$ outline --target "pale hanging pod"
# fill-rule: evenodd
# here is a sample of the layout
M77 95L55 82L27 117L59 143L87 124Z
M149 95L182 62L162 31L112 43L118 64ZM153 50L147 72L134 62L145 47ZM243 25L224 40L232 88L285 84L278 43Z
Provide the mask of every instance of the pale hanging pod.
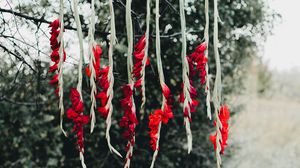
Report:
M67 136L67 134L64 130L63 125L64 107L63 102L63 92L64 94L63 85L63 72L64 54L64 41L63 37L64 31L64 18L63 20L64 12L64 7L63 0L60 0L59 20L60 22L60 32L58 38L59 43L60 41L59 54L60 58L58 66L59 73L58 75L59 87L58 85L59 90L59 94L58 92L59 97L59 101L60 117L60 127L65 136Z
M169 119L173 118L173 114L172 110L168 101L169 99L170 94L170 90L166 84L165 83L163 68L161 57L161 48L160 39L159 16L160 18L159 9L159 0L155 0L155 14L156 12L155 19L155 26L156 32L155 30L156 39L155 37L156 43L156 52L157 66L159 78L160 83L162 91L162 104L160 109L159 110L155 110L154 113L150 114L149 118L150 136L151 140L153 144L149 143L153 146L151 146L154 151L152 158L152 162L151 163L150 168L153 168L157 157L158 156L159 146L160 135L162 123L167 124ZM152 131L150 126L152 123L151 118L152 120L152 115L154 119L156 115L160 115L159 119L160 118L164 118L159 121L158 124L155 129L157 129L158 130L153 130ZM155 123L157 123L156 120ZM154 134L156 135L151 135Z
M113 88L114 84L113 65L113 46L115 45L116 39L115 20L113 4L113 0L109 0L110 16L111 20L110 23L111 31L109 49L108 53L109 63L109 71L108 73L109 87L107 91L107 95L109 95L109 98L106 105L106 108L109 109L108 115L106 119L106 137L108 145L110 151L116 154L120 157L122 157L122 155L111 145L110 138L110 132L112 116L113 109L112 102L113 97L114 93Z
M76 24L77 29L77 33L79 41L80 53L78 69L78 78L77 91L79 92L81 101L83 101L82 96L82 82L83 74L82 76L83 59L84 55L83 42L83 36L82 31L81 24L78 11L78 2L77 0L73 0L73 6L74 16ZM82 167L85 168L86 168L86 166L84 160L84 153L83 155L84 150L82 149L79 153L80 158Z
M96 99L95 95L97 94L96 81L95 83L96 78L96 74L94 66L95 59L93 55L93 49L95 46L94 36L95 28L95 13L94 0L92 0L91 3L91 12L89 28L88 34L89 44L89 66L91 74L90 75L90 82L91 92L90 96L91 100L90 114L91 120L91 127L90 131L91 133L93 132L96 120L95 113L96 103Z
M211 115L211 107L210 103L211 99L210 88L210 81L209 70L208 61L205 67L206 72L206 82L205 86L206 96L206 104L207 112L207 116L211 121L212 116ZM206 20L204 33L205 43L207 44L207 48L205 52L205 56L209 61L208 57L208 53L209 37L209 1L207 0L205 0L205 22Z
M126 22L127 38L128 42L127 57L127 64L128 82L128 86L130 86L130 89L133 91L134 82L132 78L133 64L132 53L133 55L133 32L132 23L131 8L132 0L126 0L126 15L125 13ZM127 147L127 151L125 161L124 168L129 168L130 166L131 158L133 154L133 147L135 140L135 135L133 135L132 139L128 141ZM132 104L131 111L132 112L135 117L136 115L134 99L133 95L130 95L130 100ZM134 131L135 129L136 124L132 124L134 125Z
M220 154L221 150L221 146L220 141L222 141L222 135L220 129L222 128L222 124L219 117L221 97L221 69L220 58L218 48L219 41L218 40L218 23L219 19L218 8L218 0L214 0L214 26L213 43L216 65L216 76L214 85L213 96L213 102L215 111L216 127L216 150L215 150L217 161L217 167L220 168L222 163L221 157Z

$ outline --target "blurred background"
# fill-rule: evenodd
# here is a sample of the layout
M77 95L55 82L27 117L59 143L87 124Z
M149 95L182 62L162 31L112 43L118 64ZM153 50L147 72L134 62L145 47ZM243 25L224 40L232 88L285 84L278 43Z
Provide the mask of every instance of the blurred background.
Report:
M223 101L229 105L231 112L230 130L228 146L223 157L223 168L300 168L300 130L297 125L300 121L300 81L298 77L300 72L300 60L298 56L298 47L300 35L299 10L300 2L296 0L223 0L218 2L221 22L219 26L220 51L223 83L222 87ZM80 167L75 135L71 133L72 125L71 120L65 119L64 127L70 134L69 138L64 137L59 128L59 111L54 89L49 84L52 75L48 71L51 49L49 43L49 23L58 17L59 3L55 0L0 0L0 143L4 145L0 149L0 167ZM178 0L160 0L160 21L163 64L167 84L171 89L174 103L173 108L175 116L168 125L162 127L160 147L156 168L186 167L205 168L216 167L213 147L209 139L214 130L213 121L206 118L205 96L203 87L197 80L198 100L201 102L193 116L192 128L193 136L193 152L187 155L186 137L183 122L182 107L178 102L181 86L181 76L180 39L179 4ZM118 44L115 49L114 59L115 91L113 121L111 131L112 143L124 156L126 141L121 135L122 130L118 124L122 116L119 100L122 96L119 88L127 83L126 62L127 44L125 22L125 0L114 0ZM85 159L88 167L123 167L123 160L109 152L105 138L105 121L97 114L97 124L93 134L89 134L89 127L85 127ZM67 58L64 72L65 86L65 108L70 107L69 88L77 86L79 48L72 8L72 0L67 0L65 4L65 34ZM155 56L154 10L151 11L150 47L149 52L151 64L146 70L146 115L160 107L161 98ZM186 0L186 9L188 54L192 53L195 47L203 41L205 21L204 14L204 1ZM147 116L141 120L138 112L139 123L136 133L137 137L131 167L150 167L152 153L149 143ZM95 1L96 15L96 40L103 48L103 65L107 63L107 48L110 26L109 9L107 1ZM132 11L135 43L145 33L145 1L133 0ZM79 11L85 38L85 66L88 59L87 29L89 22L90 0L79 0ZM209 72L214 80L215 64L212 46L213 12L213 2L209 4L210 18ZM90 102L89 97L90 90L87 77L83 78L83 93L85 104L85 114L89 113ZM137 106L141 105L138 93L135 97ZM154 8L154 0L151 7Z

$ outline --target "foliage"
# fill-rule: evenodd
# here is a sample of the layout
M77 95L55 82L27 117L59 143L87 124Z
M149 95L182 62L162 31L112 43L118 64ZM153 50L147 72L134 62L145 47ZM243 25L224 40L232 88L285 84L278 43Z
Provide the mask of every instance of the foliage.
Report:
M0 123L0 143L4 145L0 150L1 154L0 161L3 167L76 167L80 165L75 143L75 137L71 132L71 121L65 118L65 127L71 135L66 139L59 129L59 117L56 98L53 90L48 83L50 76L47 72L49 61L48 30L46 24L2 12L0 23L0 44L13 53L9 53L4 48L0 47L5 52L0 55L3 61L0 62L0 106L1 112ZM199 97L201 104L196 113L192 115L193 120L191 127L193 134L193 150L191 154L187 155L185 128L184 130L182 108L178 103L178 96L180 92L181 77L180 40L180 30L178 1L172 0L161 0L161 12L162 56L166 81L171 90L174 97L174 117L167 126L163 126L161 134L161 146L156 167L211 167L214 162L213 147L209 141L209 135L213 126L212 121L207 120L204 99L203 88L199 88L199 80L196 84L201 91ZM241 0L220 1L219 8L221 21L219 38L221 43L220 51L224 84L222 92L226 95L240 92L243 88L243 75L256 51L256 37L264 38L272 28L273 20L277 15L270 10L263 0L245 1ZM126 37L124 0L115 0L114 4L115 8L118 44L114 55L116 76L113 121L111 131L112 142L124 155L125 141L120 135L121 129L118 125L122 114L119 101L121 97L120 86L126 84L127 77L126 68ZM123 160L111 154L108 150L105 138L105 121L97 115L97 123L93 134L88 134L88 127L85 134L86 162L88 167L119 167L123 166ZM188 54L203 40L204 21L204 0L199 1L189 0L187 10ZM151 66L146 69L146 115L160 106L161 97L155 58L155 38L151 38L151 42L149 51L151 56ZM13 10L26 15L44 19L50 21L57 17L58 9L58 2L53 0L43 0L38 2L26 1L21 2L13 0ZM65 107L70 107L68 88L76 86L77 78L77 62L79 54L74 48L78 48L76 33L72 30L66 28L67 52L68 58L66 66L67 70L65 74ZM146 116L139 124L137 128L137 138L133 156L132 167L142 167L150 165L152 154L150 146L147 125L148 121ZM104 53L107 53L107 34L109 27L108 7L107 3L96 1L96 11L98 18L96 25L96 39L103 44ZM136 42L145 31L145 2L136 0L133 3L133 21ZM213 3L210 3L210 35L209 62L210 74L215 74L215 67L212 46ZM82 0L79 6L84 31L87 27L89 2ZM89 87L85 76L83 88L86 114L89 110ZM65 16L67 27L75 27L74 19L71 12L70 4L66 3L67 12ZM154 13L152 13L150 34L154 37ZM140 97L136 94L135 98L138 107L140 104ZM24 59L17 59L14 53ZM31 70L25 62L29 64L35 71ZM107 54L103 54L106 59Z

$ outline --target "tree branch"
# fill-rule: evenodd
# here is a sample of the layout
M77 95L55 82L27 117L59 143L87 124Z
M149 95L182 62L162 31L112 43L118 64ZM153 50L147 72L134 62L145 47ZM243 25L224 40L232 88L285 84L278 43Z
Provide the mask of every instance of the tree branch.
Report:
M42 23L49 24L52 22L50 21L49 21L43 18L44 17L38 18L30 16L17 12L16 12L12 10L0 8L0 12L13 14L13 15L23 18L27 20L30 20L37 24L38 23ZM107 32L103 32L95 30L97 31L94 32L101 36L105 36L105 37L110 34ZM66 25L64 28L66 29L73 30L77 30L76 28ZM87 33L88 31L88 29L87 28L83 28L82 31Z
M7 48L4 46L0 44L0 46L3 50L9 54L14 56L15 57L20 61L21 61L29 67L32 71L36 73L36 70L27 62L26 62L24 58L19 55L18 55L15 53L11 51Z
M38 18L30 16L17 12L16 12L12 10L0 8L0 12L13 14L14 15L25 19L30 20L37 24L37 23L41 23L50 24L51 22L43 18L44 17ZM163 34L159 37L164 38L169 38L179 36L181 36L181 32L175 32L177 33L166 35L168 34ZM95 33L100 36L105 37L110 34L109 32L105 32L97 30L95 30ZM77 30L77 29L66 24L65 29L73 30ZM87 28L83 28L82 31L86 33L88 32L88 30ZM139 38L143 35L135 35L135 38ZM117 35L121 36L125 36L125 34L118 34L117 32ZM199 33L199 31L192 31L194 32L189 32L192 33ZM152 34L150 37L155 38L155 35ZM135 13L132 14L136 15Z

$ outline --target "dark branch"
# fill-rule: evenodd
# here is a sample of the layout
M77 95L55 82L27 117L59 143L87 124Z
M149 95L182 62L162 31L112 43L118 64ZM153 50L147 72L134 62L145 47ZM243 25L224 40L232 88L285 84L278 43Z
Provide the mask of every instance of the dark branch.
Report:
M42 17L43 18L38 18L30 16L17 12L16 12L12 10L0 8L0 12L9 13L22 18L33 21L35 23L41 23L50 24L51 22L47 20L46 20ZM163 34L159 37L164 38L169 38L179 36L181 36L181 32L178 32L173 34L167 35L168 34ZM97 30L96 29L95 33L100 36L105 38L105 37L111 33L108 32L104 32ZM74 30L78 30L75 28L67 25L66 24L65 29ZM87 28L83 28L82 31L87 33L88 31L88 29ZM124 34L119 34L117 33L118 36L127 36ZM136 38L139 38L143 35L135 35ZM152 34L151 37L154 38L155 38L155 35ZM197 30L196 32L192 32L195 33L199 33ZM135 13L132 14L137 17ZM173 10L175 10L174 8Z
M0 8L0 12L9 13L19 17L23 18L27 20L30 20L37 24L37 23L41 23L50 24L51 22L52 21L45 20L43 17L39 18L34 17L30 16L17 12L16 12L12 10ZM94 32L101 36L105 36L106 37L108 35L110 34L107 32L103 32L95 30L97 31ZM73 30L77 30L76 28L66 25L64 28L66 29ZM87 28L83 28L82 31L87 33L88 31L88 29Z
M7 48L4 46L0 44L0 46L3 50L9 54L14 56L15 57L20 61L21 61L26 65L34 72L36 72L36 71L28 62L27 63L23 57L11 51Z

